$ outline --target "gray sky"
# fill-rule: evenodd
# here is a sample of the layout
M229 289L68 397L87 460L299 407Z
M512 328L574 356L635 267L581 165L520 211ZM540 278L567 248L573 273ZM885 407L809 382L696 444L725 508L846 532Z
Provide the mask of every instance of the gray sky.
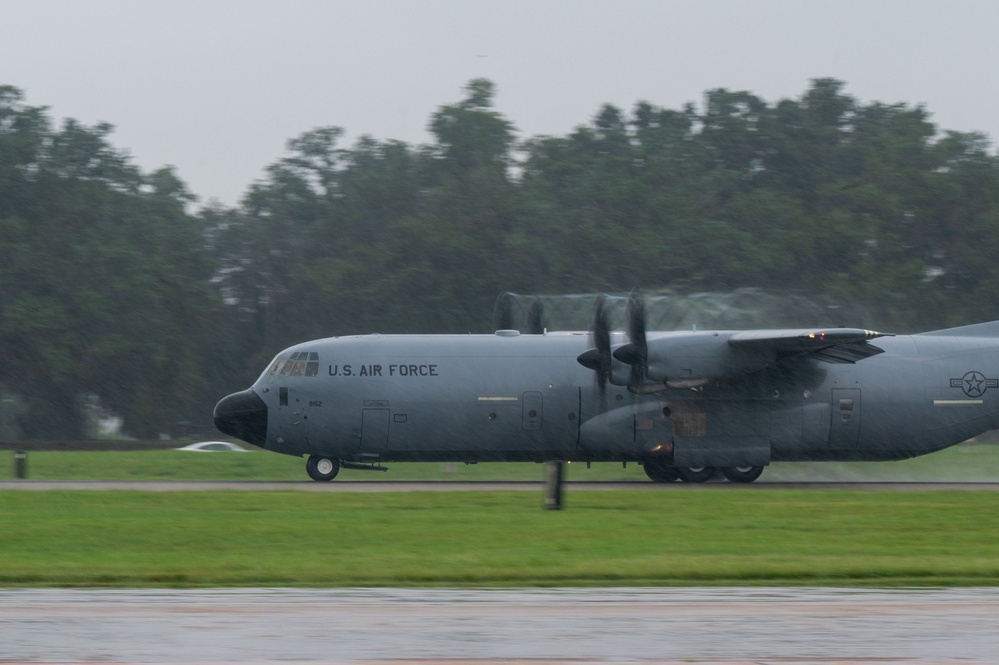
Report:
M813 78L833 77L846 82L846 92L865 102L924 104L940 130L982 131L994 140L999 136L999 45L999 3L992 0L835 0L613 0L363 0L0 0L0 83L22 88L30 105L50 106L52 117L115 124L114 144L129 151L145 172L170 163L203 203L212 198L234 205L267 165L283 156L285 141L316 126L337 125L347 130L346 148L361 134L416 143L430 141L425 126L435 109L462 98L462 87L473 77L487 77L497 85L496 108L526 137L541 134L564 135L592 118L602 103L612 103L629 112L639 99L670 108L701 102L706 89L749 90L770 102L803 94Z

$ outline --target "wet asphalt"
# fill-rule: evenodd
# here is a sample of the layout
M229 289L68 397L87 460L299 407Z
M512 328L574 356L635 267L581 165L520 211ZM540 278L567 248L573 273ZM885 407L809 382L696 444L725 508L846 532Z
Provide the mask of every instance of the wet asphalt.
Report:
M427 663L594 663L744 663L785 665L807 663L895 663L999 663L999 590L990 588L882 590L810 588L617 588L496 590L436 589L312 589L106 590L0 589L0 662L65 663Z

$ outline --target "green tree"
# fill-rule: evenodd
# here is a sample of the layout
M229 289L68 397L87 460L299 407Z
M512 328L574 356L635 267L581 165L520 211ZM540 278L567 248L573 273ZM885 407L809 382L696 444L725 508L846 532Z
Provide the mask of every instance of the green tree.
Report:
M20 92L6 87L0 95L0 264L0 363L3 388L23 398L26 409L20 421L23 436L34 438L79 438L89 434L90 406L98 398L101 405L123 417L130 432L144 436L177 431L179 423L194 416L194 400L201 395L199 330L206 310L212 306L207 283L211 266L205 261L199 224L183 210L191 199L177 175L166 169L145 177L109 141L110 125L85 126L68 119L58 131L52 129L44 110L24 106Z

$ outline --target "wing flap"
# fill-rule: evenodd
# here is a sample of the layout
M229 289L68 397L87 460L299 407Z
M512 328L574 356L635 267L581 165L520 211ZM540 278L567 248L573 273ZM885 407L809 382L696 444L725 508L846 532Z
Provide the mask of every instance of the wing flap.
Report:
M864 359L884 352L883 349L867 342L852 343L840 344L817 351L812 354L816 358L825 362L836 364L852 364Z

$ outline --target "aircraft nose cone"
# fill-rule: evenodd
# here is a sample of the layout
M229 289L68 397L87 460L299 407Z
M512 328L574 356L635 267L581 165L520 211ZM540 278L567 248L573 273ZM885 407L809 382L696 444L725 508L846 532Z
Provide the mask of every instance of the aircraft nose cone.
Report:
M216 428L224 433L257 446L263 447L266 441L267 423L267 406L253 390L249 389L229 395L221 400L215 407L213 416Z

